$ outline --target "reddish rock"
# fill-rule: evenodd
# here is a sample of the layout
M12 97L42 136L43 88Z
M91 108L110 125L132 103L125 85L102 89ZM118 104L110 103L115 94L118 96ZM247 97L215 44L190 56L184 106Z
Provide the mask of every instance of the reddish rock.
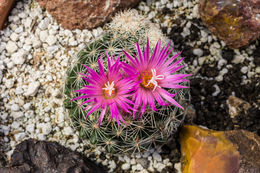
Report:
M260 0L200 0L199 8L199 12L202 20L212 33L218 37L226 43L229 47L234 48L238 48L244 46L257 39L260 35Z
M258 173L260 170L260 137L253 133L246 131L242 130L224 131L216 131L204 129L196 126L185 125L183 128L180 135L180 139L182 155L182 172L185 173Z
M0 0L0 31L3 27L3 25L8 14L14 2L14 0Z
M113 14L117 11L124 8L128 8L137 4L141 0L50 0L36 0L42 8L46 8L47 10L64 28L72 30L73 29L92 29L101 25L110 19Z

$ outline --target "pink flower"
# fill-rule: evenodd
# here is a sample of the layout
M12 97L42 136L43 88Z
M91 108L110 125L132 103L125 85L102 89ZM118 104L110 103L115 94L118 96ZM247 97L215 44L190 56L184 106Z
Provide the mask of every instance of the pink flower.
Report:
M151 109L155 111L157 110L154 102L158 102L160 105L165 106L172 104L182 109L184 108L172 98L178 94L176 93L169 93L166 89L174 89L187 88L187 86L180 85L179 83L189 81L184 78L189 76L192 74L177 74L175 73L185 65L179 65L183 59L175 60L180 54L180 52L173 56L169 58L169 54L171 53L173 49L168 50L171 43L161 49L161 41L158 41L154 50L153 54L150 56L149 40L147 40L147 47L143 47L143 50L141 51L138 42L136 46L137 48L137 57L135 54L132 58L127 52L123 51L125 55L129 61L129 64L123 63L123 67L127 74L131 76L135 76L135 82L137 82L139 86L133 96L134 106L134 110L133 114L134 118L139 107L141 111L140 116L146 111L147 105Z
M84 110L89 110L86 116L86 118L92 113L97 110L101 109L101 113L99 119L99 127L105 115L110 110L111 118L115 119L120 127L120 121L126 123L122 117L121 112L126 112L130 113L130 110L132 110L131 104L134 102L128 99L129 97L135 89L135 83L129 78L123 77L120 71L122 65L119 60L119 56L116 60L110 58L106 52L108 63L108 69L106 73L103 66L103 62L102 57L98 60L99 70L99 74L92 69L84 65L89 73L85 74L79 73L85 77L81 77L89 84L80 89L75 91L82 95L71 100L72 101L82 99L84 100L81 105L87 104L88 105Z

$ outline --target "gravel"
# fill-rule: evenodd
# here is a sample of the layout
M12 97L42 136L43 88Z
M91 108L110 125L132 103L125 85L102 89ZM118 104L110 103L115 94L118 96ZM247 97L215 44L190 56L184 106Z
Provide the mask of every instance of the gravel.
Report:
M98 163L102 163L109 172L181 172L177 144L173 149L161 150L151 150L141 154L123 155L114 156L105 152L102 148L91 149L89 141L79 141L78 132L74 131L63 108L62 89L67 68L75 59L75 55L88 42L100 36L103 31L101 27L91 31L87 30L65 30L57 24L51 16L40 8L34 1L26 0L18 2L8 18L8 27L0 32L0 122L0 131L3 135L5 146L6 161L10 156L15 146L21 141L30 137L45 140L57 141L66 146L85 154ZM147 16L154 22L160 25L166 35L173 40L176 50L181 50L187 64L186 70L195 74L191 82L192 90L192 103L200 116L196 121L197 124L207 126L213 129L225 130L234 128L232 121L224 108L228 96L232 93L250 101L256 108L252 109L252 120L258 108L257 98L254 93L257 89L257 80L260 76L260 62L255 57L260 58L259 45L258 40L245 48L233 50L228 49L224 43L208 32L199 19L198 10L198 0L187 1L183 0L147 0L147 2L141 2L138 7L139 11ZM243 94L238 90L239 86L250 86L255 89L243 90ZM250 131L257 131L257 126L252 125ZM219 120L225 119L225 125L215 123L223 123ZM209 111L215 119L208 117ZM235 81L231 79L240 79Z

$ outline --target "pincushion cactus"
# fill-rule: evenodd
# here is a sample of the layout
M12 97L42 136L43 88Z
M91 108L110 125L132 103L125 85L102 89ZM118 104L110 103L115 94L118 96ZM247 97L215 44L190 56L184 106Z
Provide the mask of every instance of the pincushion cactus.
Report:
M133 117L133 113L125 113L121 115L124 123L119 126L117 121L106 115L108 111L102 112L102 109L98 109L88 114L88 118L85 117L87 113L84 109L89 106L84 99L74 99L77 98L83 98L81 92L73 92L81 89L89 83L81 77L88 74L84 65L92 69L99 73L98 58L101 56L105 57L109 56L120 57L120 62L126 62L130 55L137 55L136 46L137 41L141 47L146 44L147 38L153 29L158 33L153 36L149 37L151 47L154 48L158 40L162 40L165 44L167 40L156 26L152 24L142 16L138 15L136 11L127 11L116 16L110 24L106 26L107 30L101 38L90 43L78 54L76 63L71 66L68 71L64 90L65 96L64 104L75 127L79 132L81 138L90 140L90 143L96 146L102 146L110 152L139 152L148 149L152 146L159 146L167 141L167 140L178 128L181 124L184 118L184 111L176 106L172 105L168 105L157 96L154 103L150 105L150 109L141 109L141 111L135 111L136 114L143 115L138 117ZM166 87L168 93L178 93L174 98L178 104L183 105L189 98L189 90L185 88L188 85L186 80L181 80L182 76L177 82L181 82L184 87L177 87ZM151 82L146 86L151 87L153 92L156 80ZM104 61L104 70L110 70L106 61ZM169 99L164 93L163 97L173 104L173 99ZM165 84L158 82L157 89ZM138 110L138 106L146 107L147 106L138 105L133 109ZM111 83L106 83L107 87L111 85L113 81L108 81ZM153 51L148 45L146 50ZM127 67L127 62L124 68L132 69ZM174 60L174 62L180 63L182 62ZM167 54L166 59L171 56ZM181 75L180 68L177 67ZM100 115L102 116L100 122ZM174 72L166 73L170 74ZM179 55L178 53L175 58Z

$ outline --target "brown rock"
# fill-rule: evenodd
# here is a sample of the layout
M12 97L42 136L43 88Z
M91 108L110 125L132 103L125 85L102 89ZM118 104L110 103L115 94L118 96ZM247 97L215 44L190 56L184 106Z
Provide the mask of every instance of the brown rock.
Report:
M249 103L241 99L234 96L229 96L228 101L227 99L227 104L229 108L229 114L231 117L232 118L236 117L240 113L245 112L251 107Z
M46 8L49 13L66 29L92 29L101 25L110 19L115 12L119 10L124 8L128 8L137 4L141 0L50 0L36 0L42 8Z
M225 132L202 129L201 127L185 125L181 132L180 137L182 156L182 165L183 173L250 173L256 173L260 172L260 137L253 133L246 131L242 130L224 131Z
M260 0L200 0L199 7L199 11L201 18L204 23L209 29L210 31L225 42L229 47L234 48L238 48L244 46L257 39L260 35Z
M62 173L104 173L105 171L101 168L97 166L92 162L78 153L71 150L62 146L56 142L37 141L37 140L30 139L24 141L18 145L16 147L11 158L10 167L4 168L0 168L0 173L26 173L30 172L45 173L55 173L53 172Z
M0 0L0 30L2 30L5 20L14 2L14 0Z

